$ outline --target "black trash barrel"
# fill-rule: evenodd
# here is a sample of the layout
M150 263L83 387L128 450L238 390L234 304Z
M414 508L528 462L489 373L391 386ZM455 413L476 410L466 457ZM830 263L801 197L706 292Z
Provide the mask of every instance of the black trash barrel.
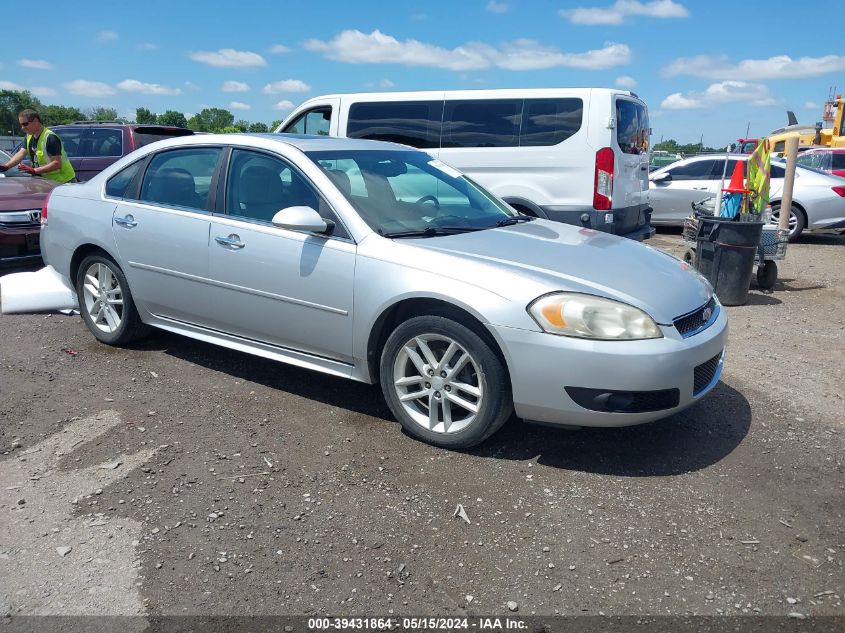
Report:
M714 217L700 217L696 242L696 252L694 264L701 274L708 279L721 303L725 305L744 305L747 301L754 263L763 228L764 222L744 222L731 219Z

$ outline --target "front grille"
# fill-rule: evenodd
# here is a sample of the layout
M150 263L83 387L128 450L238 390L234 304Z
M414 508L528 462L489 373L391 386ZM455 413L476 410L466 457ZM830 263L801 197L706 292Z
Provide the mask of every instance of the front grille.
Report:
M684 338L691 336L706 328L715 318L718 312L715 298L711 298L705 305L691 313L676 318L673 323L676 328ZM709 310L710 314L709 320L704 318L705 311Z
M693 395L697 396L708 386L713 379L718 367L721 357L721 353L694 368L694 386Z

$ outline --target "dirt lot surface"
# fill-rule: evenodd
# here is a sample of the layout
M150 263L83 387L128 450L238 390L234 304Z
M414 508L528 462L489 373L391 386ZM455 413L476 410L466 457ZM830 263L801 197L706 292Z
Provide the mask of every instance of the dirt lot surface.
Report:
M728 309L732 333L722 383L698 405L665 421L627 429L564 431L514 421L480 447L462 453L436 449L407 438L390 415L378 388L297 369L161 332L127 349L110 348L95 341L79 318L60 315L2 315L0 329L0 615L44 614L331 614L708 615L845 616L845 478L843 474L843 372L845 353L845 237L809 236L790 248L773 293L753 288L748 305ZM680 235L663 232L650 245L681 254ZM468 519L455 515L459 503Z

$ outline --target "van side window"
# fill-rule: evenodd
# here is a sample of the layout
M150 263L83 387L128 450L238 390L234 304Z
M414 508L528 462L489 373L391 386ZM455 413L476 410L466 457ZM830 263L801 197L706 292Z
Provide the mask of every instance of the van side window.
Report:
M442 142L442 148L475 147L515 147L519 145L519 134L523 103L521 99L502 100L447 101L445 106Z
M577 133L581 129L583 117L583 99L568 98L564 99L526 99L524 105L519 146L549 146L558 144Z
M307 134L328 136L330 127L332 108L329 106L322 106L303 113L287 126L282 132L296 134Z
M440 144L441 125L443 105L442 100L428 102L381 102L355 103L350 107L347 128L347 137L395 142L418 148L437 148Z

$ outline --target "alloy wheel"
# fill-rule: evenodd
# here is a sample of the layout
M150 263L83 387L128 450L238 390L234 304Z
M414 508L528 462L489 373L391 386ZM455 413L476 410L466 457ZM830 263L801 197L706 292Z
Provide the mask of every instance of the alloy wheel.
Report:
M393 369L393 383L398 400L409 417L422 427L432 432L447 434L457 433L473 423L481 409L484 399L483 387L477 362L467 350L453 339L443 335L426 334L416 336L405 343L396 357Z
M121 325L124 314L123 291L116 275L107 265L97 262L88 267L84 274L83 293L85 308L92 324L101 331L110 334L115 333Z

